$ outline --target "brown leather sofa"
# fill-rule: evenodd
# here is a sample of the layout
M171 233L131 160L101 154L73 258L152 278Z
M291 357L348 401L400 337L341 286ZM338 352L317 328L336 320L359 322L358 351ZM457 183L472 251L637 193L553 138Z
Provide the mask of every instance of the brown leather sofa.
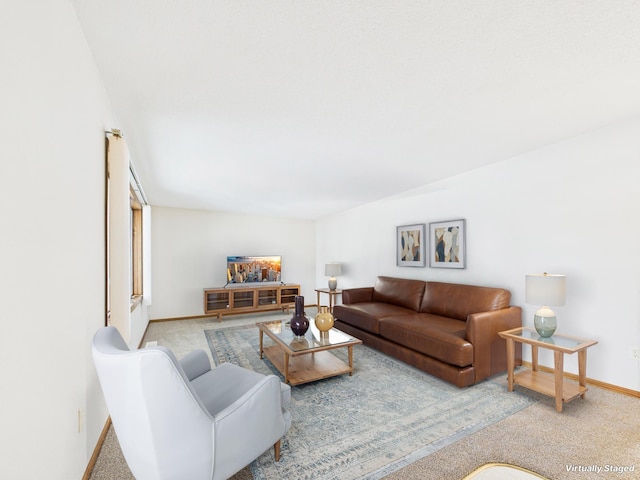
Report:
M379 276L374 287L347 289L342 291L342 304L334 307L335 327L360 339L363 343L460 387L468 386L507 370L506 343L497 332L522 326L522 312L520 307L510 306L511 294L506 289L435 282ZM521 345L517 343L516 366L522 363Z

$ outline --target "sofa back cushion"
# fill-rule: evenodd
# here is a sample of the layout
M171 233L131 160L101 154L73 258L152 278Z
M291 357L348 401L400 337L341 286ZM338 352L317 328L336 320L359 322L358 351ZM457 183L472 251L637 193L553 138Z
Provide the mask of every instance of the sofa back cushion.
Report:
M425 291L420 308L420 312L429 313L462 320L466 319L469 314L495 310L510 306L511 295L508 290L500 288L484 287L468 285L433 282L426 282Z
M373 302L382 302L400 306L411 309L415 311L419 311L422 299L424 294L426 281L381 276L377 278L374 288L373 297Z

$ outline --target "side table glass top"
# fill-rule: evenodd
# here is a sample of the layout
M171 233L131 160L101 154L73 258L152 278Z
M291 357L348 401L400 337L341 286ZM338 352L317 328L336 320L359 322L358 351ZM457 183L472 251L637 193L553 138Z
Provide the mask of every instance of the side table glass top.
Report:
M541 337L534 329L527 327L523 327L499 333L503 336L511 336L516 340L525 343L547 347L553 349L555 348L563 350L577 351L583 348L597 343L597 341L558 334L548 337Z
M296 352L331 346L360 341L349 335L334 328L330 329L324 336L315 326L314 318L309 318L310 326L308 331L301 337L296 336L292 331L287 321L283 321L261 322L257 324L263 331L267 331L278 338L282 342L288 345L290 349Z

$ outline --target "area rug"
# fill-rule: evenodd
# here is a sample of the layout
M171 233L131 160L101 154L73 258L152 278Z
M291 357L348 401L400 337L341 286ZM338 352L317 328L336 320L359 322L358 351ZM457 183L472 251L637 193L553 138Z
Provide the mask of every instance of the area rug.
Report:
M251 464L250 469L255 479L378 479L517 412L536 401L518 392L508 392L503 384L489 380L474 386L460 389L361 344L354 348L354 373L293 387L290 407L293 424L283 440L281 461L275 463L272 452L267 452ZM215 363L229 362L261 373L282 376L268 360L259 358L259 335L257 327L252 325L204 331ZM331 353L346 361L347 349L336 349Z

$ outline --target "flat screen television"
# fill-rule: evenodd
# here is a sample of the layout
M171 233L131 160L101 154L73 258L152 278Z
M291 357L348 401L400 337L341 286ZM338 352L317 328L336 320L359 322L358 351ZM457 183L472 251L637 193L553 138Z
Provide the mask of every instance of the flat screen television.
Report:
M241 284L266 282L277 283L281 283L281 256L227 256L227 284Z

